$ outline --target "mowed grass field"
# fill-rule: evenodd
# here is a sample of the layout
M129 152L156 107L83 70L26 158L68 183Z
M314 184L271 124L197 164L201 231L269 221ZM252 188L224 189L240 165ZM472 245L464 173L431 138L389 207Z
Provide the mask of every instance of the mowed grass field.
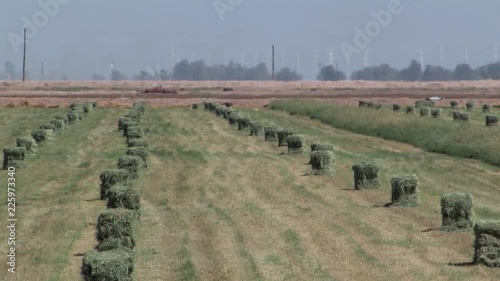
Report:
M244 109L248 116L295 129L295 133L305 135L308 145L315 141L332 143L336 148L335 174L331 176L310 176L309 154L286 156L287 149L248 135L248 131L240 132L212 113L184 108L172 109L148 109L140 122L150 146L149 168L134 185L142 194L142 216L138 228L134 276L137 280L500 280L500 271L480 266L469 266L473 256L473 232L446 233L436 230L441 224L439 199L443 192L468 191L474 196L475 219L500 219L500 169L478 161L425 152L412 146L342 131L312 119L264 109ZM105 202L99 200L99 175L104 169L115 168L117 159L126 152L125 140L117 130L117 120L128 110L98 108L80 123L69 127L51 146L40 147L36 156L28 158L28 168L16 173L17 218L17 275L8 274L6 262L1 267L0 280L80 280L81 255L95 247L95 225L99 213L105 209ZM15 137L26 135L42 123L50 120L55 113L64 113L68 109L0 109L0 143L4 146L15 144ZM391 208L379 207L390 201L390 176L402 173L416 173L419 178L421 206L417 208ZM381 165L382 188L376 190L354 191L352 165L363 160L377 160ZM0 252L4 257L7 253L7 232L2 230ZM7 171L0 171L0 184L7 186ZM0 199L6 203L6 192L2 192ZM2 210L6 217L8 207L4 204Z

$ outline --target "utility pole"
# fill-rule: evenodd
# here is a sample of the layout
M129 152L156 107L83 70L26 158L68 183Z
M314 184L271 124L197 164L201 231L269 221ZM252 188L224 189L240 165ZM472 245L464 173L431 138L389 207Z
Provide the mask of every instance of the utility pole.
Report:
M275 76L275 47L276 46L272 45L272 80L274 80Z
M26 28L24 28L24 45L23 62L23 68L22 81L25 82L26 66Z

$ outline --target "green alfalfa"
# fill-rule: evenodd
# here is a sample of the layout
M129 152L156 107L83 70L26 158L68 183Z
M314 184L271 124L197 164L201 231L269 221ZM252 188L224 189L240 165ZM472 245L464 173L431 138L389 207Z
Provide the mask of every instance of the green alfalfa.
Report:
M139 177L139 173L144 167L144 162L141 157L137 156L133 156L127 155L119 158L118 161L117 168L120 169L124 169L128 171L129 173L129 179L136 179Z
M287 137L293 135L293 129L289 128L282 128L277 131L278 143L279 146L287 146Z
M126 154L132 156L137 156L141 157L144 163L145 168L146 167L148 166L148 162L149 152L148 148L142 147L135 147L131 148L128 148Z
M418 179L416 175L403 175L399 176L392 176L391 181L392 194L391 201L392 201L391 205L396 206L410 207L414 207L419 205L418 189Z
M497 126L499 125L499 121L497 116L486 116L485 118L486 124L486 126L491 127Z
M305 137L300 135L291 135L286 138L288 149L288 154L302 154L304 150L305 142Z
M125 169L109 169L111 170L106 170L101 173L100 176L101 185L100 186L100 198L103 200L107 198L108 197L108 193L111 187L115 185L124 185L128 182L129 178L129 171Z
M265 141L272 142L276 142L278 139L277 133L278 129L278 127L274 125L269 125L264 127L264 133Z
M16 139L16 146L19 147L23 147L26 149L26 153L35 153L38 145L37 145L35 140L31 137L22 137Z
M81 273L85 281L133 281L132 274L134 270L134 256L132 250L122 249L115 249L117 250L101 251L93 250L85 254L82 263Z
M133 225L139 217L136 211L127 209L119 208L114 209L112 208L104 211L99 215L97 223L97 231L96 236L97 240L100 244L97 248L100 250L110 250L110 246L114 246L115 248L119 248L123 247L133 249L135 246L135 238Z
M475 237L474 264L481 264L493 268L500 268L500 220L491 220L489 221L481 221L475 223L474 229Z
M441 200L442 228L443 230L450 231L469 230L473 225L472 215L473 209L473 198L471 194L467 193L457 192L452 193L447 193L442 195Z
M374 189L380 187L379 170L380 168L378 164L373 162L363 162L353 165L352 167L354 174L354 182L356 190L367 189Z
M36 141L37 144L52 142L54 139L54 135L52 130L49 130L40 129L33 131L31 134L32 138Z
M135 139L128 139L127 142L127 146L130 148L137 147L141 147L148 148L149 146L149 145L148 141L142 138L139 138Z
M5 170L9 168L9 167L20 168L24 168L25 166L26 150L24 147L5 147L3 150L3 169Z
M137 189L131 187L125 186L114 186L110 189L107 204L107 208L121 208L135 211L140 217L140 202L141 196Z
M491 112L491 105L489 104L484 104L482 107L482 109L483 113L487 113Z
M325 151L317 151L311 152L310 159L310 163L312 170L312 174L315 175L323 175L332 174L334 171L333 165L334 163L334 153L331 151L323 150Z

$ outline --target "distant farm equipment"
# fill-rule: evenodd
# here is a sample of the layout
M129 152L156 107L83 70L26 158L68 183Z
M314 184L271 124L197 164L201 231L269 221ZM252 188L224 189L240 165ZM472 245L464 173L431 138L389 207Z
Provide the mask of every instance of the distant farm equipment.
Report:
M142 90L138 90L138 93L146 94L153 93L172 94L176 94L178 93L177 89L173 88L163 88L161 85L156 87Z

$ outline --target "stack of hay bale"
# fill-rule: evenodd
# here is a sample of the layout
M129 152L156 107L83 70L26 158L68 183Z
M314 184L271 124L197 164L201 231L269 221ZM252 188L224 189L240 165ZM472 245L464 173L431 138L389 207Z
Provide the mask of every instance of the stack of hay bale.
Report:
M134 267L134 259L133 250L135 246L135 222L140 219L140 192L130 185L141 176L141 172L146 166L148 155L148 142L143 138L144 134L139 125L141 117L146 111L146 103L134 103L133 108L122 118L118 122L118 130L123 131L126 138L128 147L126 155L118 158L117 169L107 170L100 174L100 198L107 201L107 209L98 216L96 238L99 245L93 250L87 253L83 259L82 274L86 280L131 280Z

